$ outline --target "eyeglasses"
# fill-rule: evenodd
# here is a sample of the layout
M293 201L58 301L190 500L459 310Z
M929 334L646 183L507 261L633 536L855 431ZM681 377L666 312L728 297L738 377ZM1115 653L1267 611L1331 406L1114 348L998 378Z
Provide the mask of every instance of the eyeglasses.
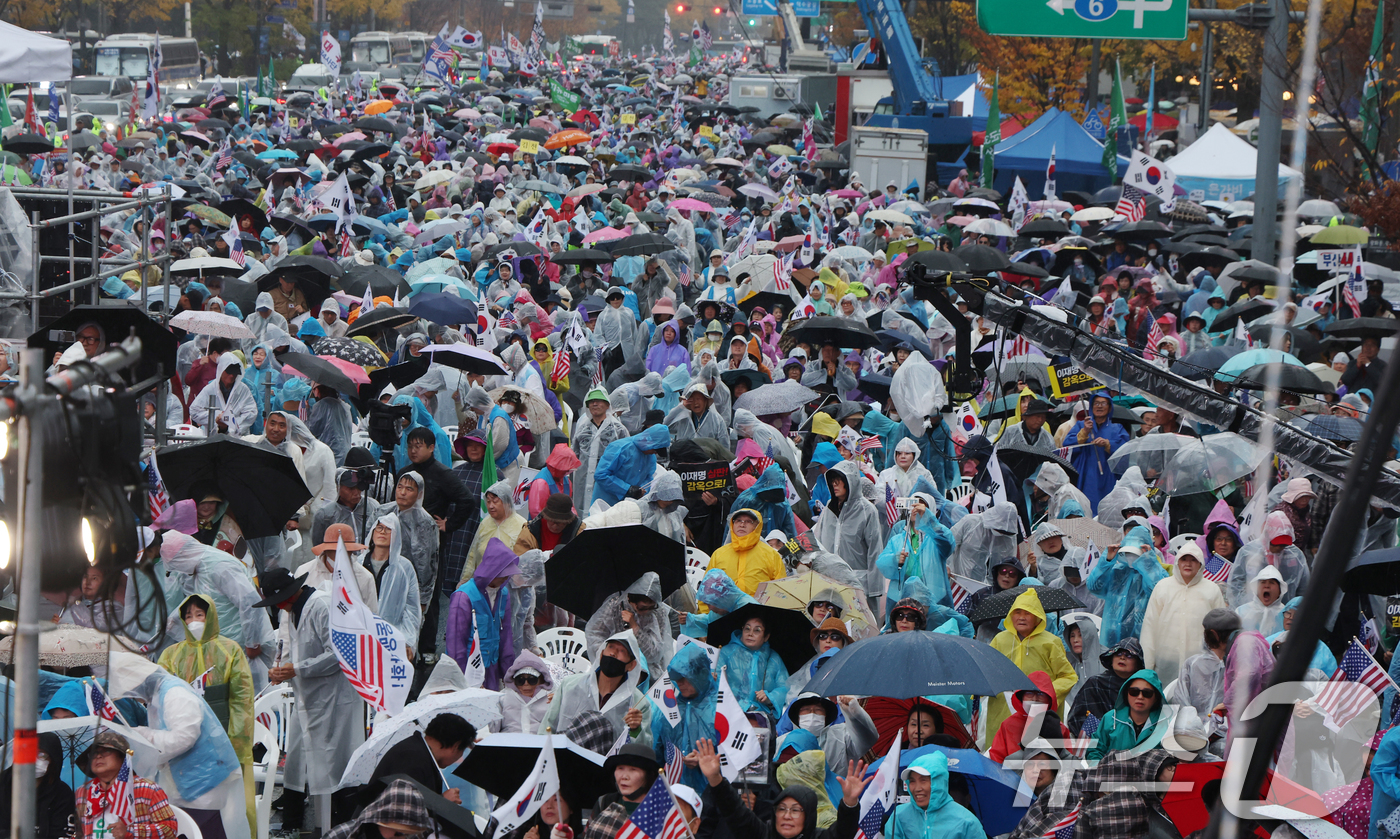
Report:
M518 686L534 685L540 683L540 677L538 676L527 674L518 674L513 679L514 684Z
M799 806L780 807L775 807L775 813L783 815L804 815L804 810Z
M895 621L915 622L916 620L914 613L906 611L900 611L894 613L892 616Z
M842 634L834 631L818 632L815 639L819 642L822 641L844 641L846 637Z
M1153 699L1156 695L1156 691L1150 688L1130 687L1125 691L1129 697L1140 697L1148 699Z

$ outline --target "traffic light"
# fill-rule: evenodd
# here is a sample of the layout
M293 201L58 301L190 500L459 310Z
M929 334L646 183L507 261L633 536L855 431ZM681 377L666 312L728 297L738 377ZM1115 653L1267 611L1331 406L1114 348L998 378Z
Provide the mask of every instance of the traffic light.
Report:
M712 15L718 16L723 14L723 8L719 6L715 6L712 10Z
M748 21L748 26L752 27L757 25L756 24L756 19L754 18L749 18Z
M676 14L684 14L689 8L683 3L678 3L675 8Z

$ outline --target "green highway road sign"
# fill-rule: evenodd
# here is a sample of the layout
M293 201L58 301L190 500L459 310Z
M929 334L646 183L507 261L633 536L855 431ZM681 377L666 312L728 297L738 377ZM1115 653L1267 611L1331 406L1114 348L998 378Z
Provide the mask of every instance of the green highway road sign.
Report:
M978 24L989 34L1033 37L1166 39L1181 40L1186 38L1189 0L977 0Z

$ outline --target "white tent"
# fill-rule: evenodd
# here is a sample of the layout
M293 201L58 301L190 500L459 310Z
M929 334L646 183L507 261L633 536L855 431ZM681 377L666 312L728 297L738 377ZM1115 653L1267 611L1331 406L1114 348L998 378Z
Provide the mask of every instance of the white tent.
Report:
M1256 148L1220 123L1216 123L1203 135L1179 154L1166 161L1166 165L1176 174L1176 184L1186 190L1188 198L1193 201L1210 200L1233 201L1243 199L1255 192L1257 161L1258 154ZM1289 179L1303 177L1300 173L1281 163L1278 167L1278 179L1281 190Z
M72 48L69 43L32 32L0 20L0 82L7 83L55 82L70 80L72 75Z

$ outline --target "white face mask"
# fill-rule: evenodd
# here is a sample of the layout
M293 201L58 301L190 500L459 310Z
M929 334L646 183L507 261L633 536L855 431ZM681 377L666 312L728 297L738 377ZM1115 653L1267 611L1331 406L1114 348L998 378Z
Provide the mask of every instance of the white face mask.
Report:
M186 625L190 633L197 639L202 639L206 623L203 621L188 621Z
M799 720L799 727L815 735L820 734L826 726L825 714L801 714Z
M46 774L49 767L49 760L46 755L40 754L35 761L35 772L36 778L41 778Z
M501 406L504 411L508 414L513 414L515 411L515 406L512 404L506 404Z

